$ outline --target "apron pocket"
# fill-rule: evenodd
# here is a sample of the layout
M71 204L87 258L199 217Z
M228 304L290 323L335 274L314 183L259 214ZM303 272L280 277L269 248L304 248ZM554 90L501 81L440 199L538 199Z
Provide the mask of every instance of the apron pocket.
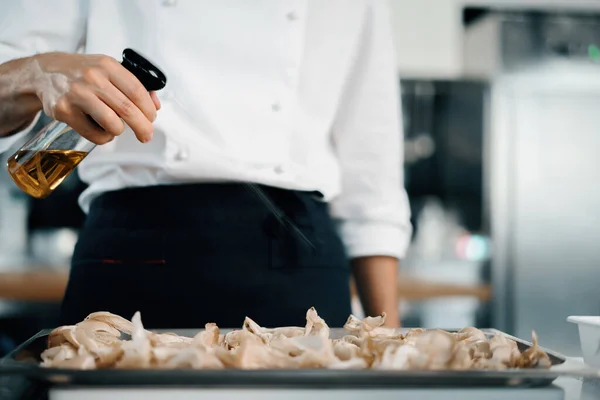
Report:
M269 242L270 269L286 269L311 268L328 269L349 270L349 263L344 246L327 214L316 216L314 226L307 227L297 224L298 228L311 242L312 246L307 243L296 233L284 227L273 217L266 218L265 229Z
M164 295L172 284L169 280L174 278L165 264L164 233L159 230L132 230L116 228L88 228L81 232L73 257L68 285L62 308L62 323L72 324L83 320L89 313L99 311L109 311L130 319L137 310L141 312L143 321L155 326L160 324L162 315L169 315L165 309Z

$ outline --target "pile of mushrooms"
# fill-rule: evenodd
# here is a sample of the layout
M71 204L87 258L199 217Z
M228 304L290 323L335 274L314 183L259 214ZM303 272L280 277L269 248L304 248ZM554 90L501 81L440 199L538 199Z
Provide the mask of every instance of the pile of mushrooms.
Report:
M294 369L314 368L337 369L425 370L503 369L512 368L548 368L552 365L547 354L538 348L537 337L533 332L533 346L523 352L518 351L517 343L503 335L488 336L478 329L469 327L453 333L440 330L411 329L404 335L393 329L384 327L385 314L361 320L351 315L344 326L348 334L339 339L332 339L327 323L312 308L307 311L305 327L286 327L270 329L262 327L250 318L246 318L241 329L222 334L216 324L210 323L192 338L169 333L155 333L144 329L139 311L130 321L108 312L91 313L84 321L72 326L62 326L52 331L48 340L48 348L41 354L42 366L72 369L99 369L103 368L132 369Z

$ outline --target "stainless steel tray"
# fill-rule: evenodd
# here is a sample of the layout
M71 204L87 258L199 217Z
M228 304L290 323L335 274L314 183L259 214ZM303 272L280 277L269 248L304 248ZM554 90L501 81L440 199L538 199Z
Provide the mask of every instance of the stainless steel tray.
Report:
M464 371L390 371L368 370L176 370L77 370L45 368L39 366L41 352L46 348L49 329L40 332L17 348L0 362L0 374L16 374L38 382L54 385L85 386L95 385L112 386L146 387L150 386L157 387L173 386L182 387L255 387L339 388L344 387L370 388L427 387L537 387L550 385L558 376L600 376L598 370L566 370L554 369L565 362L565 357L549 350L544 349L548 354L553 366L550 370L518 369L499 371L474 370ZM502 334L516 341L521 351L531 347L530 343L493 329L483 329L487 335ZM344 330L332 330L332 337L344 335Z

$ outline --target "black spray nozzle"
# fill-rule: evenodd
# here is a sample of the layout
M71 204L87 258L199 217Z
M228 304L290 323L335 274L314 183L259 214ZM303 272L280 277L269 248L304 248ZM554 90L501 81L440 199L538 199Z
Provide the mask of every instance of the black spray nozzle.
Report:
M161 70L135 51L128 48L123 51L122 58L123 58L122 65L128 70L135 75L138 79L148 91L156 91L164 88L166 84L167 79L165 75Z

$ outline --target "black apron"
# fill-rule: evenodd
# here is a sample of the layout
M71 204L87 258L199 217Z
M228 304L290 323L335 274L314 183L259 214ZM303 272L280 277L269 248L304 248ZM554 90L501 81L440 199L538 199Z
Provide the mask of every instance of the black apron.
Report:
M350 313L349 264L344 248L328 212L327 204L316 199L314 193L292 191L260 186L270 199L293 221L315 247L308 246L296 235L283 227L261 201L241 183L221 184L199 184L134 188L105 193L93 201L73 256L69 281L62 307L61 324L75 324L94 311L108 311L130 319L136 311L140 311L144 325L149 328L202 328L207 322L215 322L222 328L240 328L246 315L264 326L305 325L305 312L313 305L331 327L341 327Z

